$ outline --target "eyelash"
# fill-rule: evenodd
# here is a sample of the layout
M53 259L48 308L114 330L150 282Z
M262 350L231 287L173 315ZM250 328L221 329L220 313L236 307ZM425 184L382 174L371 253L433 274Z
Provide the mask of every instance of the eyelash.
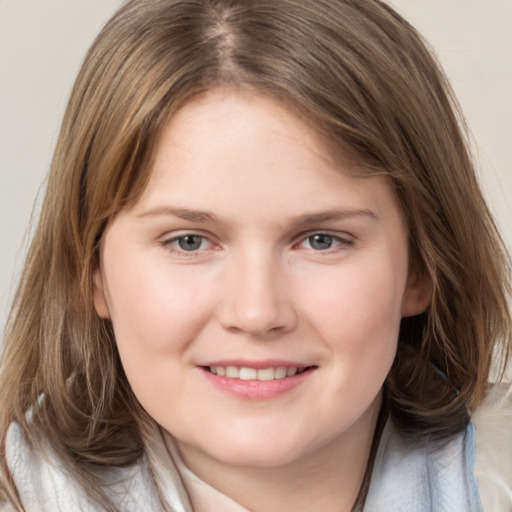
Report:
M302 237L298 243L293 246L300 245L316 237L323 237L328 238L337 244L333 247L331 247L324 249L311 249L313 252L321 254L331 254L340 250L349 248L354 245L354 240L348 236L344 237L329 232L320 231L316 232L311 232L304 235Z
M300 245L316 237L325 237L330 239L335 242L335 246L324 249L306 249L318 254L332 254L340 250L347 249L353 246L355 242L349 236L345 237L326 231L316 231L302 234L298 242L293 244L292 248L300 248ZM180 241L188 237L199 237L201 245L205 240L214 247L215 245L208 237L202 234L193 232L188 232L165 241L161 244L172 253L187 258L199 256L204 250L209 250L199 248L195 250L188 251L184 249L177 247Z
M179 244L180 240L183 240L188 237L196 237L200 239L201 244L205 241L212 245L215 245L208 237L204 235L199 233L189 232L172 238L164 241L162 245L170 251L171 253L179 255L181 257L198 257L201 253L201 249L188 251L184 249L177 247L177 244Z

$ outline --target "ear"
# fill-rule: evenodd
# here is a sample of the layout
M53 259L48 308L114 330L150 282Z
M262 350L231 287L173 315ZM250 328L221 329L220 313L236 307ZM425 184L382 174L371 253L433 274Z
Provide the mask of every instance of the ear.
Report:
M93 276L93 300L95 309L100 318L106 319L110 319L110 313L108 305L106 298L104 284L104 279L101 272L99 267L94 270Z
M417 315L423 313L426 309L432 297L432 284L431 280L428 276L413 269L409 273L406 289L404 295L402 307L402 317L408 317Z

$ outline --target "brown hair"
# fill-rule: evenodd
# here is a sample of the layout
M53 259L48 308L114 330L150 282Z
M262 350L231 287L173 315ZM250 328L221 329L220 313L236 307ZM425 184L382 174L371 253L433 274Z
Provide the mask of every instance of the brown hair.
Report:
M194 96L214 87L249 87L283 101L319 130L336 153L351 156L369 172L389 176L408 222L412 269L431 283L432 297L426 313L402 321L397 357L386 383L386 406L403 435L446 437L464 428L468 420L467 409L477 407L484 395L493 358L502 369L510 351L510 269L507 254L478 186L463 130L463 123L447 81L418 33L386 4L373 0L130 0L114 15L89 50L68 104L54 156L40 220L30 249L6 331L0 381L0 460L3 476L0 493L21 508L5 461L5 439L8 425L15 420L24 428L29 442L38 445L45 438L95 499L114 510L87 470L87 464L132 465L144 451L138 425L144 413L134 398L120 364L110 323L97 317L92 302L92 273L98 262L98 245L110 216L137 200L146 184L159 131L171 114Z

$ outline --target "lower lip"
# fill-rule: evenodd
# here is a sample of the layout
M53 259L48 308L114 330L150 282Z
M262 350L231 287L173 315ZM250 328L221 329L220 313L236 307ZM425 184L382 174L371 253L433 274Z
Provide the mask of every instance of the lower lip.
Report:
M309 368L302 372L291 377L287 377L270 381L246 380L236 379L215 375L210 372L205 368L201 368L207 380L218 389L240 398L248 400L262 400L274 398L287 392L297 387L307 380L313 372L314 368Z

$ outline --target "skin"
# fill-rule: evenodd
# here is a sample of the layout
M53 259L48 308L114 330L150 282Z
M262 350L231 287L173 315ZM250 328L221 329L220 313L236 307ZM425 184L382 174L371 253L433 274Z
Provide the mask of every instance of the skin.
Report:
M363 478L380 403L381 388L395 356L400 319L423 311L428 300L427 287L409 272L407 229L392 189L383 177L358 177L329 158L327 148L309 126L273 99L250 92L214 90L190 102L174 115L162 133L148 186L135 206L120 212L110 221L102 241L100 267L95 273L95 306L99 315L112 321L122 362L134 393L150 415L176 439L184 461L198 476L252 511L295 510L350 510ZM214 386L203 367L210 361L239 360L254 362L279 359L311 367L297 386L270 398L239 397ZM179 247L184 240L199 242L192 251ZM199 238L178 238L189 234Z

